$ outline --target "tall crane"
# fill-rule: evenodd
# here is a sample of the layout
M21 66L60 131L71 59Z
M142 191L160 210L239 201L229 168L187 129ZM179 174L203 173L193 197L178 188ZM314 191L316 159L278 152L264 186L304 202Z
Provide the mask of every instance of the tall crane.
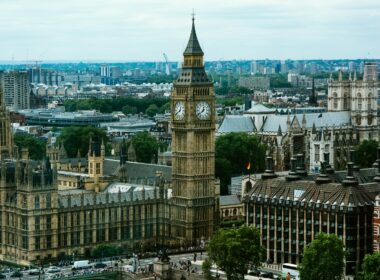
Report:
M166 54L164 52L163 54L166 64L165 71L166 75L170 75L171 73L171 66L168 60L168 58Z

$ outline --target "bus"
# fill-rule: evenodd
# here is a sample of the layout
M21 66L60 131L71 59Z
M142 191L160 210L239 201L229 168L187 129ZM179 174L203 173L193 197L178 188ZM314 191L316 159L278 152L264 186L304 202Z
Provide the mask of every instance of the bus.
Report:
M292 280L299 280L299 273L297 265L289 263L286 263L282 264L282 279L286 279L287 274L290 273L291 277Z

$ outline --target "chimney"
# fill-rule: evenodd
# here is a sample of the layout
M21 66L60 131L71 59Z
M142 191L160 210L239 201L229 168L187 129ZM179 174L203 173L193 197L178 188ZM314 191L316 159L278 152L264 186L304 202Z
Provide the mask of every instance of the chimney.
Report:
M274 171L274 164L273 157L269 156L267 156L266 159L266 169L263 175L262 174L262 179L269 179L276 178L277 176Z
M296 159L297 157L296 164L297 162L296 172L298 175L303 177L307 176L307 172L305 168L304 157L304 155L302 154L297 154Z
M353 168L354 171L360 171L360 169L358 165L356 163L356 154L355 150L350 150L350 162L354 163Z
M330 156L329 152L324 152L324 161L326 174L333 174L334 172L334 170L329 163Z
M291 158L291 170L286 178L287 181L294 181L299 179L300 178L296 171L296 160L293 156L293 158Z
M343 186L355 186L359 183L358 182L354 176L354 164L353 162L349 162L347 165L347 173L346 177L342 182Z
M316 182L317 184L321 184L330 183L331 181L331 180L327 174L326 173L326 162L322 162L321 165L321 171L317 178L316 177Z

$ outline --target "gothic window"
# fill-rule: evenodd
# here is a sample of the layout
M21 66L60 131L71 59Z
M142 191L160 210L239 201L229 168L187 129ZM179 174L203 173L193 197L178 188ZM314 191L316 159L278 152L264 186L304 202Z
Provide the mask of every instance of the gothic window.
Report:
M315 145L314 149L315 151L315 155L314 153L315 157L315 162L317 162L317 164L320 160L320 145Z
M367 119L368 125L371 125L373 120L372 115L369 115Z
M252 184L249 180L245 185L245 193L248 193L252 188Z
M40 209L40 199L38 195L36 196L35 197L35 209Z
M360 125L361 123L361 116L359 115L357 115L356 118L357 125Z
M344 94L343 105L343 110L348 110L348 94L346 93Z
M338 108L338 100L337 93L333 93L333 108L336 109Z
M359 92L357 98L358 102L357 100L358 104L358 110L361 110L362 108L362 98L360 93Z
M367 108L369 114L372 109L371 107L372 97L371 93L370 92L368 95L368 99Z
M47 209L51 208L51 194L47 194L46 197L46 207L44 208L49 208Z

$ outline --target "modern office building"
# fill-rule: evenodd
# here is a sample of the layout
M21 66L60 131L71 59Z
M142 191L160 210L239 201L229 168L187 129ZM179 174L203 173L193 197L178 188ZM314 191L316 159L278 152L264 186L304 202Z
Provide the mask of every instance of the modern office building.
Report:
M3 92L4 103L7 108L14 110L22 109L26 109L30 108L30 89L28 75L27 71L9 71L5 72L0 72L0 84L2 88Z

